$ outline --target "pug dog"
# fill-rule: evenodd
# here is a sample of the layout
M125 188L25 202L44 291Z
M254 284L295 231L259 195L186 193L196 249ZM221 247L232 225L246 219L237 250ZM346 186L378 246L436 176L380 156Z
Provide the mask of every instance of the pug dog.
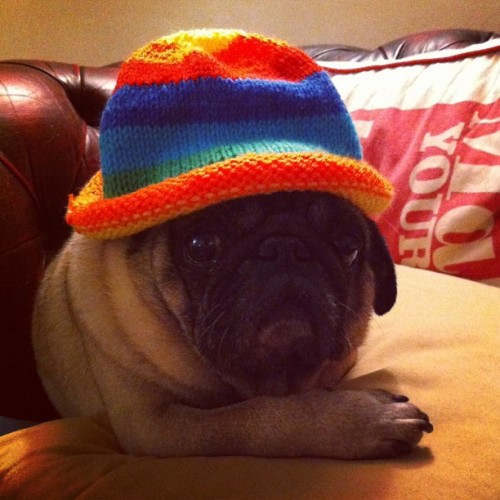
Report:
M396 456L411 451L432 428L428 416L402 396L379 390L341 390L335 386L355 362L357 350L364 340L372 311L380 315L390 310L396 299L395 269L383 239L374 223L349 201L330 194L305 191L260 195L223 202L122 239L97 241L75 233L47 271L38 294L33 321L33 343L40 375L49 396L62 416L105 414L126 453L164 457L203 455L249 455L271 457L331 457L343 459L370 459Z

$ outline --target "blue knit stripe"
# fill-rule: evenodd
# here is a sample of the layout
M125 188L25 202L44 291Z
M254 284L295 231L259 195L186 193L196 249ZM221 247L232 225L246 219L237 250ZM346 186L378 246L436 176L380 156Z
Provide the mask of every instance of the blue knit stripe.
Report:
M125 127L102 130L100 139L102 167L105 175L145 168L154 167L172 161L178 161L182 164L183 159L215 149L236 144L254 143L259 141L274 142L288 141L307 144L314 148L339 155L361 159L361 150L352 122L346 114L331 114L292 119L248 121L229 123L198 123L183 125L158 127L146 126Z
M322 113L344 113L345 107L338 94L332 86L327 74L321 71L300 82L272 81L248 79L234 80L219 78L146 86L123 86L109 101L102 120L101 129L140 125L160 126L196 123L227 122L247 120L275 119L316 115Z

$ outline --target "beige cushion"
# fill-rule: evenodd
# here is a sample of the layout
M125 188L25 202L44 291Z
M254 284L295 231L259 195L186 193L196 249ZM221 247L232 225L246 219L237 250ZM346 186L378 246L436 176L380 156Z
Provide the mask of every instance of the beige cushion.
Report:
M371 334L356 366L342 384L348 386L387 389L407 395L431 416L436 431L423 439L422 446L409 456L400 459L373 461L345 461L322 459L266 459L250 457L163 459L131 457L122 453L115 437L105 422L86 418L63 419L16 432L0 438L0 497L15 495L25 498L43 497L47 498L74 497L80 494L102 498L267 498L460 499L491 499L500 497L499 469L500 429L500 289L428 271L398 267L399 295L397 306L385 316L373 320Z

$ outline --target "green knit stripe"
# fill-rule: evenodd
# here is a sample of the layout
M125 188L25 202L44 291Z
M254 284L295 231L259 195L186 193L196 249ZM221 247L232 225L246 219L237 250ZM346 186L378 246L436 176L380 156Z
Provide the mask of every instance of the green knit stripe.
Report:
M296 152L307 152L322 151L320 147L313 145L289 141L261 141L244 144L239 144L217 147L207 151L191 155L180 160L170 160L156 166L147 168L127 169L120 173L107 175L104 180L104 190L106 198L112 198L136 191L136 190L162 181L167 178L175 177L189 171L249 153L273 153Z

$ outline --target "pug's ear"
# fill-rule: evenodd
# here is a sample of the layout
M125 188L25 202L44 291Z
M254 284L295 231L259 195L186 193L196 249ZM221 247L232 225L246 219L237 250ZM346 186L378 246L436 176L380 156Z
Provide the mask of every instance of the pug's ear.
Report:
M384 239L380 233L376 224L370 219L367 218L370 236L370 249L368 257L368 261L375 277L375 293L374 310L378 315L382 315L389 311L393 306L396 300L397 290L395 267Z

